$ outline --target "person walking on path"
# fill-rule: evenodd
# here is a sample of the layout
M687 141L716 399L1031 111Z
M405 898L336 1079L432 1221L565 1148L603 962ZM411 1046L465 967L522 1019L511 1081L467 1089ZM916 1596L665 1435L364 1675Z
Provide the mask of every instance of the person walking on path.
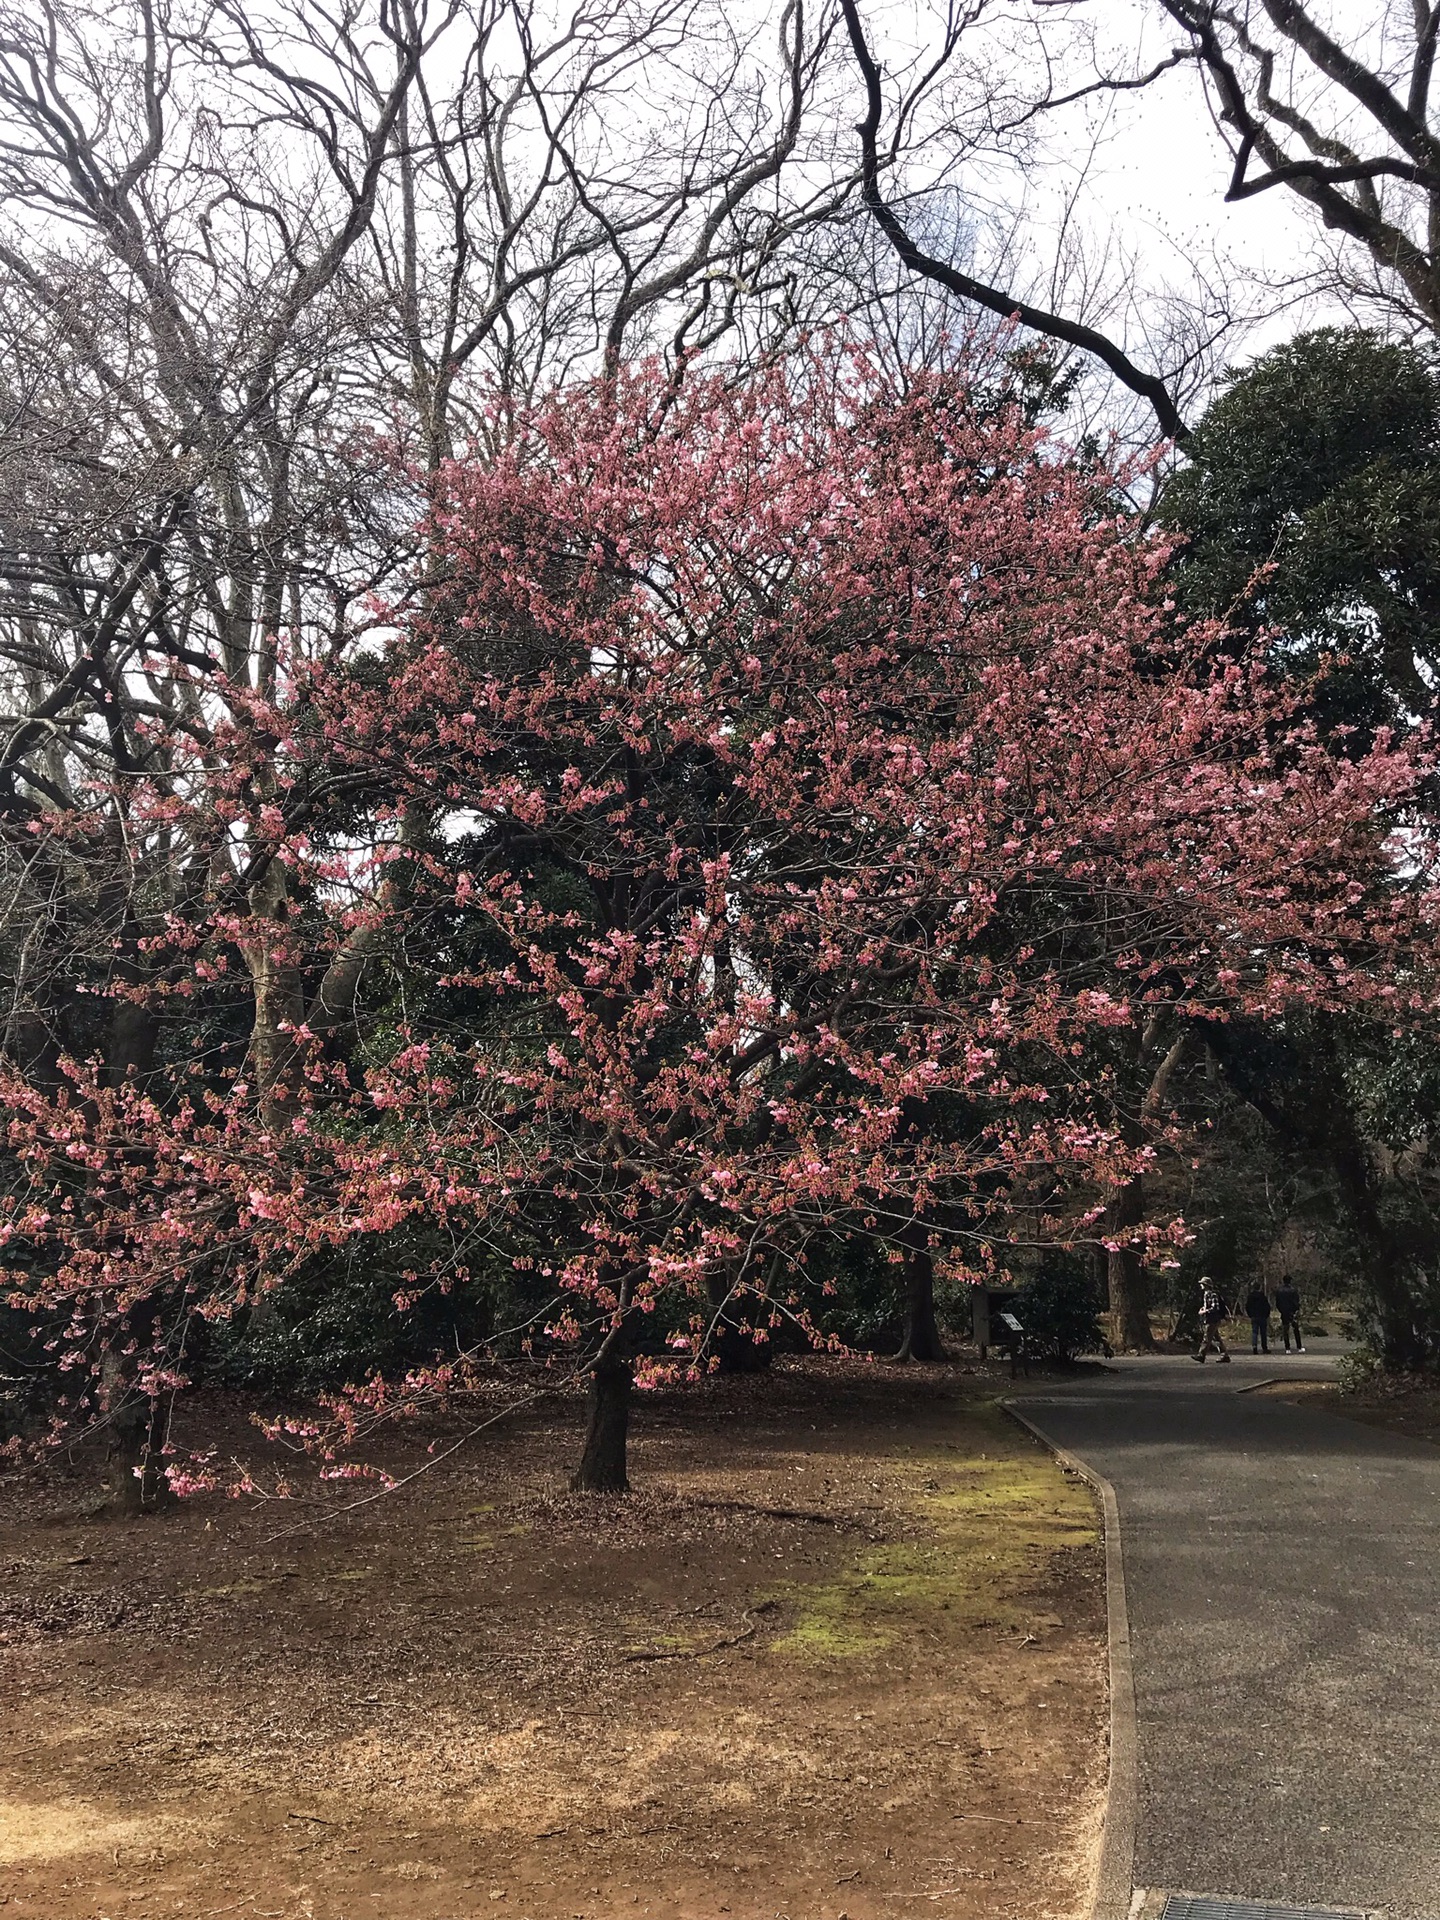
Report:
M1250 1319L1252 1332L1252 1354L1269 1353L1268 1339L1271 1303L1262 1285L1257 1280L1252 1286L1245 1300L1245 1310Z
M1300 1305L1300 1294L1288 1272L1283 1277L1276 1291L1274 1305L1280 1316L1285 1351L1289 1353L1293 1331L1296 1353L1304 1352L1298 1320Z
M1203 1364L1208 1353L1214 1349L1221 1363L1229 1363L1230 1357L1220 1332L1221 1323L1229 1316L1229 1309L1209 1275L1202 1277L1200 1315L1202 1334L1200 1346L1192 1357L1198 1362Z

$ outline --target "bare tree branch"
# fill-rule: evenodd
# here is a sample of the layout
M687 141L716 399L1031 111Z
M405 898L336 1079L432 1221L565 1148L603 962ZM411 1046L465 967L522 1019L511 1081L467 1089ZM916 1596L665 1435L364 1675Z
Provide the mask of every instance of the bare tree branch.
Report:
M1120 347L1098 330L1012 296L936 258L917 245L881 190L878 139L883 110L881 73L867 43L855 0L840 1L854 55L866 88L867 112L858 126L862 152L862 194L866 205L905 267L941 285L957 296L1098 358L1124 385L1149 403L1165 436L1182 442L1189 432L1164 381L1138 367Z

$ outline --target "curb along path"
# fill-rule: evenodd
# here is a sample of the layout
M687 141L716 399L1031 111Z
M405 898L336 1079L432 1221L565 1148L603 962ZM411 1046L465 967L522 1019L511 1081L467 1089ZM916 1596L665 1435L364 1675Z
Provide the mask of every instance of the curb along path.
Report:
M1102 1841L1090 1911L1092 1920L1129 1920L1133 1879L1137 1786L1137 1724L1122 1541L1116 1493L1108 1480L1058 1444L1016 1399L1002 1400L1003 1409L1053 1453L1061 1463L1087 1481L1099 1494L1102 1505L1109 1649L1109 1747L1107 1796Z

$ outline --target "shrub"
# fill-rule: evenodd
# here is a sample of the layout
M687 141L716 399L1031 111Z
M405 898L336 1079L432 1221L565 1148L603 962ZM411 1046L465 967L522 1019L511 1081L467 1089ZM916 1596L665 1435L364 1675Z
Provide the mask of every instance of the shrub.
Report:
M1049 1256L1033 1279L1021 1291L1014 1310L1024 1328L1029 1352L1036 1357L1066 1364L1081 1354L1102 1351L1105 1341L1099 1318L1099 1303L1091 1274L1077 1257L1060 1254Z

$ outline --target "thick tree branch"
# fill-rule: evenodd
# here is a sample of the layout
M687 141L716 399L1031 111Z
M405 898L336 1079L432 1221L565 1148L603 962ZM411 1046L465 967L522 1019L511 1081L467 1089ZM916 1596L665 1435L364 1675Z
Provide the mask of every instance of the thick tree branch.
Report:
M1226 200L1239 201L1278 185L1293 185L1303 179L1330 186L1370 181L1387 175L1434 190L1440 190L1440 172L1427 170L1403 161L1385 158L1345 165L1327 165L1319 160L1292 161L1273 167L1263 175L1246 178L1247 163L1255 145L1254 135L1247 135L1241 142Z
M1215 90L1220 119L1234 130L1238 143L1227 199L1238 200L1282 184L1316 209L1327 226L1359 243L1384 277L1397 276L1414 307L1436 327L1440 321L1440 142L1379 76L1325 34L1295 0L1264 0L1264 13L1286 41L1289 60L1303 55L1311 76L1337 87L1368 114L1374 131L1402 151L1365 157L1355 150L1348 128L1355 109L1342 101L1339 121L1347 136L1324 132L1312 115L1273 92L1276 51L1255 40L1245 16L1207 0L1161 0L1170 16L1190 35L1196 53ZM1436 16L1418 7L1410 92L1412 101L1426 102L1435 48ZM1374 183L1387 178L1399 180L1423 196L1418 213L1427 237L1418 240L1403 224L1404 204L1383 204ZM1309 152L1298 158L1286 149L1279 128L1296 136ZM1246 178L1252 154L1264 164L1264 174Z
M865 203L903 264L915 273L947 288L950 292L1035 331L1075 347L1099 359L1128 388L1149 403L1165 436L1183 442L1189 431L1164 381L1138 367L1116 343L1098 330L1020 300L932 256L918 246L880 189L877 140L882 111L881 73L865 37L855 0L841 0L842 13L867 92L867 114L858 127L862 150L862 193Z

